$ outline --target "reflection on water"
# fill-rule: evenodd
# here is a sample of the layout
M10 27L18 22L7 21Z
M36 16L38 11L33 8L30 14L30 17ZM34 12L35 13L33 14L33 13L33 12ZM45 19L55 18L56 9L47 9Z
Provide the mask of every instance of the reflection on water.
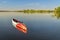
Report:
M12 12L0 12L0 40L60 40L60 20L57 19L52 17L53 16L51 15L55 13L38 13L33 14L35 13L29 14L24 13ZM13 26L11 22L11 21L14 17L15 18L19 20L24 22L27 26L28 30L28 32L29 33L25 34L19 31L14 27ZM55 14L57 15L59 14ZM57 17L58 16L56 16L56 17Z
M60 12L55 13L57 12L55 12L53 16L57 18L58 19L60 19Z
M26 14L53 14L50 16L56 17L58 20L60 17L60 12L49 12L47 13L23 13Z

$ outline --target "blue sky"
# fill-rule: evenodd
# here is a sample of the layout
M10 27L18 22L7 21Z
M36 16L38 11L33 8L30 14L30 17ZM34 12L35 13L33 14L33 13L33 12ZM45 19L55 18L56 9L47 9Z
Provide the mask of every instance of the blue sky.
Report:
M26 9L54 9L56 7L60 6L60 0L0 0L0 10L7 10L5 9L9 10L13 10Z

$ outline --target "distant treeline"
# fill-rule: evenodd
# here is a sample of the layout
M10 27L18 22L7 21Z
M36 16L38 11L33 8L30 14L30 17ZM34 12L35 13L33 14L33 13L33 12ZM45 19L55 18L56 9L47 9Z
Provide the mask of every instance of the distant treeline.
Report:
M15 11L18 12L30 13L37 13L35 12L39 13L43 13L47 12L45 13L50 12L59 12L60 14L60 7L56 7L58 8L54 8L54 10L36 10L32 9L22 10Z
M0 12L19 12L30 13L42 13L53 12L59 12L60 14L60 7L56 7L58 8L54 8L54 10L38 10L32 9L20 10L13 11L5 10L0 10Z
M53 10L38 10L29 9L25 10L19 10L15 12L19 12L30 13L38 13L49 12L53 12Z

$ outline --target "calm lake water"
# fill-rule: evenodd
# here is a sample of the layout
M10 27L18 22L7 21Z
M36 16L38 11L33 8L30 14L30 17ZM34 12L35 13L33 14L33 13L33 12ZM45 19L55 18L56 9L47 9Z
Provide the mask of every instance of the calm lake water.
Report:
M42 13L31 13L33 14L29 13L30 14L26 13L12 12L0 12L0 40L60 40L60 19L56 19L58 18L52 16L53 13L44 13L46 14ZM18 30L13 26L11 20L12 22L13 17L14 18L18 20L23 21L26 25L28 29L28 33L26 34L23 33Z

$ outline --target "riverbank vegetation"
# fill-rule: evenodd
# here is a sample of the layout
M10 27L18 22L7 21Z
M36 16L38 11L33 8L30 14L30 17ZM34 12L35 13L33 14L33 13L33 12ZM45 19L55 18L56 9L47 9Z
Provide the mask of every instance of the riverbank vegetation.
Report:
M30 13L42 13L53 12L53 10L37 10L31 9L29 10L28 8L27 10L23 10L17 11L15 12L19 12Z
M54 10L38 10L32 9L20 10L13 11L5 10L0 10L0 12L19 12L30 13L48 13L52 12L56 13L60 13L60 7L56 7L58 8L54 8Z
M59 12L60 14L60 7L56 7L58 8L54 8L54 10L38 10L32 9L20 10L15 11L15 12L19 12L30 13L52 13L50 12L58 13Z

